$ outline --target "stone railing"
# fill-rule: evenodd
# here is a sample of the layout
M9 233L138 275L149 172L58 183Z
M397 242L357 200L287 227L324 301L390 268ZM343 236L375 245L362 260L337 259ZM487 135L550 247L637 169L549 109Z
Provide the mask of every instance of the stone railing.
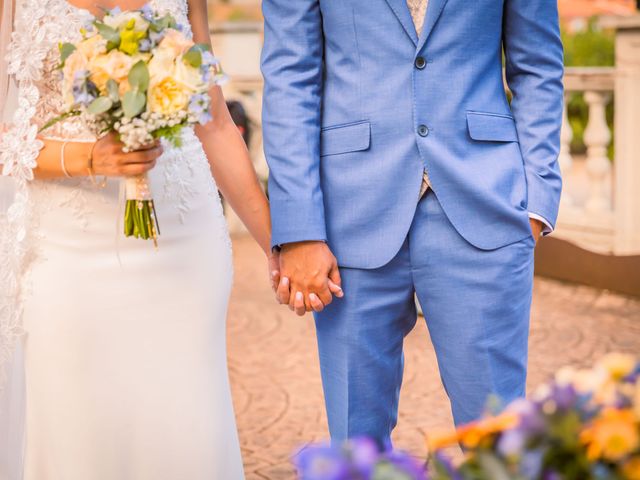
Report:
M585 249L605 254L628 255L640 253L640 137L636 129L640 122L640 17L631 17L623 20L607 19L602 23L617 29L616 40L616 66L611 68L568 68L565 77L567 99L576 94L582 94L588 107L588 121L584 134L587 155L572 155L569 147L573 136L566 109L562 129L560 163L564 180L564 186L556 237L570 241ZM606 110L609 102L613 102L614 114L613 132L607 124ZM612 141L614 154L611 160L607 154Z

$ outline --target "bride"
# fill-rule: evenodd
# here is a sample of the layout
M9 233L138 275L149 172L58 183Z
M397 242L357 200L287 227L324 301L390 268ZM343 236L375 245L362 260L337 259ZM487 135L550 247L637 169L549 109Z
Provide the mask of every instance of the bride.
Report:
M217 189L221 191L270 259L271 271L277 274L277 259L270 254L270 221L267 203L241 137L231 120L219 87L211 88L214 120L184 134L181 149L160 143L144 151L123 154L120 143L111 134L96 141L78 118L68 119L36 137L37 128L62 110L57 70L58 42L77 42L82 25L106 8L139 9L146 0L79 0L17 0L2 1L2 54L8 54L2 65L0 107L16 114L4 116L0 153L4 176L12 176L14 201L0 225L0 366L4 371L0 409L0 479L51 480L183 480L234 480L244 478L226 367L225 322L232 275L231 247ZM157 251L145 241L122 236L120 178L148 172L162 230ZM151 0L153 9L170 13L201 43L209 43L206 0ZM90 156L95 176L87 175Z

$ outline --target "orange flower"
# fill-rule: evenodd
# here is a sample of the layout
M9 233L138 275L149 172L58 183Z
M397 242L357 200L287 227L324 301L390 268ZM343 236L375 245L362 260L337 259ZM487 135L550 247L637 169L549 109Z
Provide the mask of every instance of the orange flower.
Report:
M611 461L618 461L640 446L640 438L634 412L628 409L618 410L609 408L603 411L599 417L594 420L592 424L581 433L581 441L587 445L587 455L590 460L597 460L602 458Z
M640 456L635 456L623 464L621 470L622 475L625 480L640 480Z
M506 412L502 414L494 417L487 417L466 425L459 427L455 433L448 434L428 439L428 445L431 451L437 450L460 443L465 447L470 449L477 448L485 440L491 436L500 432L516 427L519 423L519 419L518 415L512 412Z

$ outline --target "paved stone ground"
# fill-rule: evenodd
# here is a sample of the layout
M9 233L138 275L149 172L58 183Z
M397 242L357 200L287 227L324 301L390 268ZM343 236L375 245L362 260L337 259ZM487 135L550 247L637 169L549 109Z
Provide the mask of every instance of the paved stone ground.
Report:
M261 253L252 240L243 237L234 239L236 273L229 318L229 355L231 378L240 436L248 480L285 480L295 478L290 462L291 454L303 444L328 438L324 411L313 323L311 317L301 319L275 303L267 282L266 267ZM530 386L536 385L548 378L552 372L565 365L587 366L607 351L640 352L640 301L593 289L537 278L535 282L530 353ZM399 425L394 438L396 446L424 456L424 437L427 432L448 430L452 424L447 401L439 380L435 357L424 321L420 321L405 343L406 359L405 379L401 397Z

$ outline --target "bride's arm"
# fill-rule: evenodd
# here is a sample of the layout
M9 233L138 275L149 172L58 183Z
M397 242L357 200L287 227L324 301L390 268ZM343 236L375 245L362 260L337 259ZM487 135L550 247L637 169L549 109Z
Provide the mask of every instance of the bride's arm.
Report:
M261 188L247 148L239 131L233 122L227 108L221 89L216 86L210 90L213 120L207 124L196 128L196 133L202 143L211 166L214 177L223 195L265 252L270 256L270 244L271 226L268 202ZM195 42L210 44L207 9L206 0L189 0L189 15Z
M37 165L34 171L34 176L39 179L46 179L61 178L66 176L75 177L87 176L90 172L96 175L104 176L125 177L140 175L155 167L156 160L162 153L162 148L158 142L146 149L128 153L122 151L122 144L113 133L103 137L95 143L73 142L74 141L65 142L47 139L41 139L44 145L37 159Z

